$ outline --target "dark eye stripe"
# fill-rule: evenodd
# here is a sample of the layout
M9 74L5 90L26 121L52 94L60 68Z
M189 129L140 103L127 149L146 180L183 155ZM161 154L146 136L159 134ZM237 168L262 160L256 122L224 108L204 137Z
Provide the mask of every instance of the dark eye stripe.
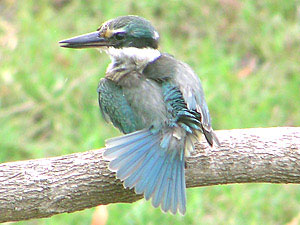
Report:
M115 34L114 33L114 37L116 40L120 40L124 39L126 34L124 33L126 32L119 32Z

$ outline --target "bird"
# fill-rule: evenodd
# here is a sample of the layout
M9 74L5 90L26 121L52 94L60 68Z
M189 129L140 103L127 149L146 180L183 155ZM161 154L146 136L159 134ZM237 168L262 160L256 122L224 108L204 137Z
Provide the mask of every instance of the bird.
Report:
M200 80L190 66L167 53L159 52L159 33L148 20L142 17L133 15L125 15L106 21L94 32L59 41L61 47L78 49L87 48L96 48L108 54L111 60L106 70L105 77L100 80L97 91L100 109L105 120L109 121L125 135L106 140L103 156L109 163L108 169L116 173L116 178L122 181L124 188L134 189L136 194L142 194L146 200L150 200L155 208L160 207L163 212L167 213L184 215L186 211L185 159L195 148L195 142L204 136L209 146L220 144L216 135L212 128L210 115Z

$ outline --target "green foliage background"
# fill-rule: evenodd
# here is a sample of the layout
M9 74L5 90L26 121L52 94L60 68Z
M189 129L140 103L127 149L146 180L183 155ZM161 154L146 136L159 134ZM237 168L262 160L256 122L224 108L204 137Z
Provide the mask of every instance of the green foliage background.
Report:
M108 57L93 50L72 50L59 48L57 41L87 32L95 31L102 22L120 15L135 14L148 18L161 33L161 51L169 52L192 66L202 80L215 129L281 126L300 126L300 4L295 0L284 1L278 0L254 1L250 0L176 1L147 0L134 1L98 0L78 1L72 0L32 1L2 0L0 7L0 162L55 156L104 147L104 139L120 134L111 125L105 124L99 113L96 90L99 79L103 77L109 61ZM298 185L249 184L220 186L189 189L187 213L185 217L164 214L143 200L130 204L116 204L108 206L109 214L108 224L283 224L300 217L300 190ZM94 208L79 212L54 216L50 218L15 223L17 224L90 224Z

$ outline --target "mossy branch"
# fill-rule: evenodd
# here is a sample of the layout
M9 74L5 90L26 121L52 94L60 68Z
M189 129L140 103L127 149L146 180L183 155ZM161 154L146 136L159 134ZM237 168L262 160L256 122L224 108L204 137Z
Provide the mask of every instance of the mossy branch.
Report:
M5 163L0 164L0 222L15 221L47 217L60 213L73 212L103 204L122 202L134 202L143 197L135 194L133 190L125 190L120 181L115 179L114 174L107 169L107 162L102 159L103 149L90 151L57 157ZM216 131L217 135L222 143L220 147L214 148L209 148L205 141L198 143L196 152L187 159L186 177L187 187L197 187L221 184L265 182L270 183L295 183L300 184L300 128L286 127L278 128L257 128Z

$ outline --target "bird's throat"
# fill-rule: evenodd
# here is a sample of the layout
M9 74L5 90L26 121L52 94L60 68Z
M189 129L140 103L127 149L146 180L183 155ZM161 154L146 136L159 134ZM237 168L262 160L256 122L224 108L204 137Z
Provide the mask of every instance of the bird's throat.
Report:
M145 48L141 49L132 47L121 48L119 49L110 47L105 50L110 57L112 61L108 67L106 71L106 78L118 83L125 77L131 78L130 75L137 76L138 74L142 74L143 69L147 66L147 64L157 59L161 54L157 49Z

